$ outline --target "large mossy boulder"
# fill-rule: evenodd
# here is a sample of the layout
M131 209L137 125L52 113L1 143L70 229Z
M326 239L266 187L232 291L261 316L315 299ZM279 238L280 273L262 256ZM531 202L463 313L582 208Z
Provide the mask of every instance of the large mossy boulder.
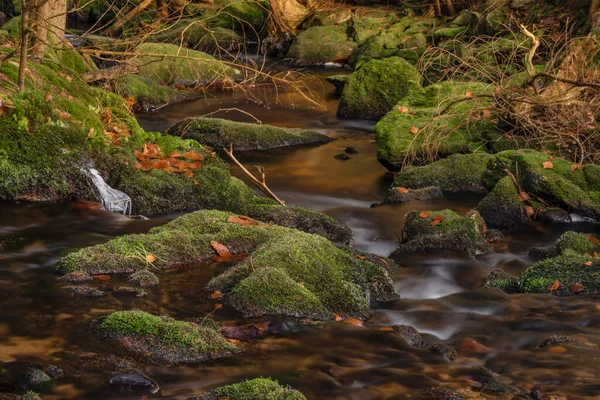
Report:
M394 23L399 19L397 14L386 9L380 8L361 7L355 10L354 14L350 23L350 36L359 46L363 46L370 38L378 34Z
M295 63L305 65L315 65L329 63L342 63L347 61L358 47L356 43L349 39L343 26L314 26L300 33L294 40L285 57L292 59Z
M135 101L134 108L137 111L149 111L166 104L178 102L192 97L192 92L188 91L183 91L177 90L165 85L160 84L153 79L136 75L126 75L115 80L114 85L114 92L119 95L126 98L130 98Z
M139 76L150 78L161 84L168 85L175 84L185 86L196 86L234 79L241 77L241 71L229 66L225 63L216 59L208 54L199 51L187 49L173 44L161 43L143 43L137 48L138 56L134 58L135 64L139 66Z
M269 378L255 378L257 379L248 380L238 383L220 387L212 390L203 395L191 397L187 400L220 400L222 399L237 400L306 400L306 397L299 391L287 386L282 386L276 381Z
M533 150L510 150L499 153L490 161L487 171L484 176L485 183L490 188L495 186L506 174L505 170L509 170L519 180L519 184L525 192L537 196L549 203L567 210L573 211L594 219L600 219L600 165L593 164L575 165L571 162L561 159L552 157L545 153Z
M487 191L483 181L483 176L487 169L488 162L494 157L490 154L486 153L474 153L470 154L456 154L424 166L407 166L400 172L395 175L393 187L404 187L410 189L419 189L432 186L440 188L444 192L463 192L486 193Z
M484 237L486 230L485 222L477 212L472 210L463 217L450 210L440 211L411 211L406 216L404 233L406 237L391 256L395 257L408 252L417 252L437 250L445 250L461 252L472 256L490 251L490 247L486 242Z
M366 318L369 314L369 301L393 301L398 297L385 266L365 260L351 251L339 248L323 237L273 225L243 222L236 215L215 211L198 211L181 217L163 226L153 229L147 234L122 236L100 245L89 247L67 255L54 268L64 274L76 271L86 272L91 275L102 274L128 273L148 268L147 253L156 257L152 264L156 268L167 268L171 266L197 263L208 260L216 253L210 243L214 241L227 247L232 254L248 254L249 256L212 280L206 288L211 291L218 290L225 294L224 302L249 316L267 315L279 315L320 319L331 319L335 313L343 317Z
M398 170L407 162L425 162L434 155L445 156L452 154L474 152L486 149L487 137L497 129L492 120L492 115L484 109L489 103L489 98L478 98L475 105L470 101L462 101L454 104L450 110L444 110L448 105L457 100L489 93L490 86L480 83L445 82L428 86L420 90L413 90L392 108L376 125L377 155L379 161L390 170Z
M546 293L553 292L560 295L581 294L591 294L596 295L600 294L600 253L600 236L593 234L586 234L567 231L559 238L556 244L555 249L557 256L539 261L525 271L518 281L519 292L530 293ZM505 289L504 281L499 280L489 282L488 286L493 286Z
M141 311L117 311L105 317L94 328L95 332L102 338L117 343L127 350L136 355L158 364L193 364L232 356L240 350L220 334L218 324L209 318L204 318L200 324L188 322L157 316Z
M478 204L477 209L488 225L500 228L514 228L529 221L526 209L513 180L510 177L506 176L498 182L490 193Z
M273 148L307 144L322 144L332 140L326 135L313 131L289 128L282 128L269 125L236 122L218 118L188 117L167 130L170 135L192 139L202 144L216 149L229 148L231 144L234 150L240 151L255 150L265 150Z
M397 103L407 96L410 91L416 89L420 84L420 77L416 68L401 58L395 57L382 60L372 60L364 64L350 76L344 87L338 110L338 115L344 118L378 119L385 115Z

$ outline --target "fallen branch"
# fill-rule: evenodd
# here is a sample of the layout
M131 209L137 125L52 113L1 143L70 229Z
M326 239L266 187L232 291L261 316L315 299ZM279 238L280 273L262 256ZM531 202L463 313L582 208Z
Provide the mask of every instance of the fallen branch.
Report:
M490 98L494 99L495 97L494 95L484 94L477 94L479 95L466 96L462 98L453 101L448 104L443 110L439 112L436 116L437 117L441 116L447 113L451 108L457 104L467 101L472 100L479 98Z
M596 83L588 82L577 80L573 80L559 77L551 74L545 73L537 73L529 78L532 84L534 83L536 79L543 77L551 79L556 81L570 84L579 87L589 87L593 88L600 89L600 84Z
M86 82L89 83L100 81L108 81L115 80L123 76L135 74L139 72L139 66L125 63L126 64L121 64L111 67L97 70L92 72L85 73L81 75L82 79Z
M285 203L281 200L267 187L265 178L264 169L260 168L258 169L262 176L262 180L259 180L238 161L233 154L233 148L230 143L230 149L223 148L224 152L229 156L234 163L240 167L242 171L246 174L259 189L268 196L280 204L280 205L285 206Z

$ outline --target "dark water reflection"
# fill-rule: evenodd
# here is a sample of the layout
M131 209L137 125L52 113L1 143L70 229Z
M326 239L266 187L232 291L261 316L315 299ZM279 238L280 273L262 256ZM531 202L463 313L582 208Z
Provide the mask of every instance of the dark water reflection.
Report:
M138 366L161 385L162 393L151 398L182 399L213 387L259 376L270 376L303 391L309 399L414 399L421 389L439 385L456 389L477 388L490 381L499 381L525 397L534 388L558 398L600 398L600 304L597 299L581 296L564 298L548 295L506 295L499 291L481 289L481 279L496 266L518 275L534 261L527 255L531 246L550 246L564 230L598 231L598 226L579 224L570 226L533 226L507 235L507 239L496 246L496 253L475 259L436 252L403 258L394 279L402 300L378 306L364 328L336 323L307 328L290 321L272 321L268 337L246 343L244 356L192 367ZM178 318L202 318L213 310L213 305L201 288L223 267L209 263L159 273L161 285L142 298L111 294L99 299L82 299L69 296L49 268L67 250L104 242L119 234L143 232L167 220L142 221L94 210L83 204L0 203L0 240L7 244L0 254L0 358L10 372L29 364L55 364L68 372L44 395L44 399L137 399L141 396L111 393L106 386L114 360L93 361L120 351L96 339L89 329L90 321L116 310L137 308ZM371 203L380 201L392 179L376 161L371 124L337 121L332 110L323 113L289 109L260 111L265 122L322 129L339 139L321 147L308 147L239 155L245 165L265 165L269 186L289 203L323 211L354 229L356 247L386 256L393 250L407 210L451 208L462 214L479 202L477 197L457 195L437 201L370 208ZM456 347L459 356L452 364L422 349L411 347L398 334L379 329L394 324L408 324L421 331L428 345L442 340ZM187 115L207 113L214 104L188 103L141 119L157 129ZM535 347L551 334L570 334L591 347L564 346L562 354ZM225 307L211 314L224 325L233 325L242 318ZM350 145L359 151L344 163L332 157ZM105 290L120 283L117 277L108 281L94 280L88 285ZM0 375L0 392L12 389L8 377ZM471 398L494 398L476 393Z

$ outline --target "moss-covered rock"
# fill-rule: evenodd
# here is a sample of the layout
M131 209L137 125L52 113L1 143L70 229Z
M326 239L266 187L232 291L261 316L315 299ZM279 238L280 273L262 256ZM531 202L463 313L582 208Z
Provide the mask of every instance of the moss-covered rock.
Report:
M324 134L312 131L288 128L282 128L269 125L236 122L218 118L205 118L191 117L183 120L167 130L170 135L192 139L200 143L217 149L226 148L233 144L233 149L238 151L253 150L259 150L305 144L325 143L332 140Z
M596 235L584 234L571 231L567 231L557 240L555 248L558 254L564 254L568 252L573 252L582 255L592 255L595 253L600 254L600 242Z
M258 378L234 384L220 387L210 391L204 395L191 397L189 400L219 400L225 398L232 400L306 400L306 397L299 391L287 386L282 386L276 381L269 378Z
M149 111L166 104L183 100L191 97L193 92L176 90L168 86L162 85L150 78L134 75L129 75L118 78L114 83L114 92L126 98L132 98L135 102L134 109L138 111Z
M462 217L450 210L428 211L423 212L413 211L407 213L404 232L405 239L394 252L392 256L397 256L403 253L416 251L445 250L459 251L472 255L480 254L491 250L484 237L485 224L477 212L473 211Z
M294 60L296 63L309 65L316 64L321 64L333 62L338 63L347 61L348 59L358 47L356 43L350 40L347 35L344 27L332 26L314 26L300 33L294 40L288 52L286 57Z
M141 287L148 287L157 286L159 283L159 278L155 274L150 271L146 269L136 271L127 278L128 282L132 283Z
M424 162L434 154L442 156L457 153L465 153L486 150L486 137L496 129L488 115L484 116L482 111L489 102L487 98L477 99L477 106L467 100L457 103L443 115L438 115L450 102L470 96L489 93L490 88L484 84L474 83L447 82L428 86L424 89L412 91L403 99L376 124L377 154L378 160L389 169L398 169L408 161Z
M356 10L350 24L350 35L352 38L358 45L363 46L368 39L381 32L398 20L398 15L395 13L385 9L364 7Z
M259 197L248 200L244 209L244 213L253 218L261 221L299 230L305 232L322 236L333 242L348 245L352 244L353 236L351 229L328 216L322 213L309 210L300 207L282 206L268 198L257 198Z
M137 48L139 54L133 61L140 67L139 76L150 78L164 85L175 84L187 86L196 86L231 79L236 79L241 76L241 72L205 53L180 47L176 45L165 43L144 43Z
M231 214L215 211L201 211L185 215L161 227L152 229L148 234L122 236L103 244L87 248L68 255L57 264L55 269L63 274L78 270L91 274L118 273L128 273L147 268L146 254L155 255L154 268L164 268L179 264L197 263L211 258L214 252L210 241L215 241L228 247L232 254L247 253L249 257L212 280L208 285L208 290L218 290L226 294L224 301L247 315L260 315L267 314L328 319L335 313L343 317L367 318L369 311L369 301L390 301L398 297L386 270L381 266L360 258L352 252L335 246L325 238L274 225L259 224L245 225L228 220Z
M352 19L353 15L351 8L340 8L336 7L331 9L322 10L318 10L311 14L302 24L300 28L305 30L311 27L317 26L340 25L347 23Z
M458 26L450 27L441 27L434 30L433 34L434 38L441 39L453 39L462 34L466 32L469 26Z
M144 311L120 311L112 313L99 322L95 327L96 333L101 337L117 343L132 353L158 364L192 364L231 356L239 351L236 346L229 342L219 333L217 324L209 319L204 319L200 325L193 323L155 316L145 312Z
M216 21L210 23L222 28L231 29L243 36L247 36L251 39L260 38L264 33L270 13L270 5L268 1L262 0L218 0L214 3L218 6L218 10L213 19Z
M511 178L507 176L500 180L489 194L478 204L477 209L488 225L501 228L513 228L524 223L528 222L528 218L525 206L521 200L517 189Z
M474 153L472 154L456 154L427 165L418 167L412 166L405 167L402 171L396 174L393 185L395 187L403 187L411 189L418 189L433 186L438 187L445 192L463 192L486 193L486 188L483 182L484 173L486 172L488 163L494 156L486 153Z
M385 202L392 203L401 203L409 201L420 201L437 199L443 197L442 191L439 187L433 186L426 187L417 189L407 189L403 187L394 187L389 190L385 200Z
M417 88L420 84L420 77L415 67L399 57L394 57L383 60L372 60L366 63L350 76L342 92L342 96L338 110L338 115L345 118L378 119L384 115L397 103L405 97L412 90Z
M520 185L524 191L539 197L551 204L565 209L574 211L591 218L600 219L600 165L590 164L583 165L580 169L572 167L573 163L557 158L552 160L548 154L532 150L510 150L497 154L490 162L484 177L485 184L491 188L506 175L505 169L509 170L514 176L518 177Z
M349 79L350 75L332 75L334 76L329 76L325 78L325 80L335 86L335 94L337 95L341 95L342 91Z

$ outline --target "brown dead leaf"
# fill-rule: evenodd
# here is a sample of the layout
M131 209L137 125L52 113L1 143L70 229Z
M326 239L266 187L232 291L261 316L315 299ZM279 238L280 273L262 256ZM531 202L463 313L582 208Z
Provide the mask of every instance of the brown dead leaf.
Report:
M128 108L132 108L133 106L136 102L135 98L131 96L130 96L126 98L126 101Z
M550 291L553 292L559 289L561 286L560 282L557 280L555 280L555 281L552 286L551 285Z
M138 162L136 163L136 167L138 170L145 171L149 171L153 169L154 169L154 162L149 160L145 160L147 161Z
M204 159L204 157L192 151L189 151L185 153L182 156L190 160L195 160L200 161Z
M534 215L535 215L535 211L533 207L531 206L526 206L525 209L526 207L526 212L529 217L530 217Z
M96 279L100 280L107 281L112 279L110 275L100 274L102 275L94 275L93 278Z
M198 180L194 180L194 185L195 185L199 186L200 184Z
M592 236L587 236L587 239L591 241L597 245L600 245L600 239L597 238Z
M212 299L220 299L224 297L224 293L221 292L217 290L210 295L211 300Z
M341 322L343 323L350 324L355 326L364 327L363 322L360 320L356 318L346 318L348 319L343 319Z
M51 102L53 98L52 97L51 93L49 92L48 91L45 95L44 100L46 102Z
M598 252L594 252L593 254L595 258L596 258L600 257L600 253Z
M575 284L571 287L571 291L574 293L579 293L584 291L584 285L582 284Z
M156 260L156 256L152 254L148 253L150 254L147 254L145 258L148 263L152 263Z
M389 326L383 326L385 327L381 327L377 330L379 331L392 332L394 331L393 327Z
M94 138L95 134L95 129L93 126L89 131L87 137L90 139Z
M586 267L591 267L593 263L592 261L587 261L585 264Z
M171 167L170 163L166 160L161 160L154 162L154 169L168 171L172 168Z
M248 217L241 215L239 216L230 216L227 218L227 222L237 224L243 226L257 226L264 225L259 222Z
M550 161L546 161L542 163L544 169L552 169L553 167L553 163Z
M425 219L423 218L427 218L431 215L428 212L424 211L422 212L418 215L419 217Z
M198 169L202 164L199 162L193 162L191 163L186 163L186 168L193 169Z
M547 348L547 350L548 352L554 354L563 354L567 352L568 351L565 347L561 346L551 346Z
M404 187L399 187L397 188L399 192L404 193L408 193L409 191L410 190Z
M442 215L435 215L430 223L430 226L434 226L442 222L444 218L444 216Z
M214 240L210 242L211 247L216 251L218 255L222 257L226 257L231 256L230 250L225 246Z
M339 322L343 320L343 318L336 313L334 313L334 317L336 322Z
M413 125L414 126L411 126L410 130L409 130L411 134L415 135L419 133L419 128Z
M470 98L474 97L473 96L473 93L471 91L467 91L465 94L465 97Z
M398 106L398 111L402 113L409 113L409 108L405 106L400 106L399 108Z
M519 193L519 197L522 202L526 202L531 200L531 198L528 193L524 191L520 191Z
M228 338L226 340L235 345L239 345L241 343L240 340Z
M490 110L486 109L482 111L482 117L486 119L491 119L492 117L492 112Z
M581 164L572 164L570 168L572 172L573 171L578 170L583 170L583 165Z

